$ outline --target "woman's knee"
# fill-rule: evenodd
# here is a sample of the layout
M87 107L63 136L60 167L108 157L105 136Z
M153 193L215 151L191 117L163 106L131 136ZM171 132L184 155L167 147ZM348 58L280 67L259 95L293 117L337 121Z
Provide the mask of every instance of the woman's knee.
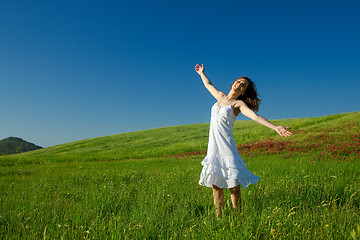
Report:
M236 194L240 192L240 185L234 187L233 188L229 188L230 193L232 194Z
M213 184L212 183L212 188L216 190L221 190L223 188L220 188L217 186Z

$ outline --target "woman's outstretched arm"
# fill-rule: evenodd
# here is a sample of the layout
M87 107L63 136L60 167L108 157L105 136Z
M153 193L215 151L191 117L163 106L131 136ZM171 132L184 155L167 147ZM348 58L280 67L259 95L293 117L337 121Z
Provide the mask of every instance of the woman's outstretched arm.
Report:
M202 80L204 85L211 94L218 100L227 95L224 94L224 93L216 89L211 82L206 76L204 72L204 66L202 63L201 67L198 63L195 67L195 71L199 74Z
M291 129L290 127L278 126L273 124L263 117L258 115L253 111L242 101L238 101L235 107L239 107L240 110L242 114L258 123L276 131L279 135L284 137L288 137L292 135L293 134L285 129Z

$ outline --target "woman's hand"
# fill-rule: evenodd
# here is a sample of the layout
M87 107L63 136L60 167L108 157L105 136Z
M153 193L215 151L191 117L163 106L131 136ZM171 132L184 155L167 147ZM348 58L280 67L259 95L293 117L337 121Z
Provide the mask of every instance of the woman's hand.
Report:
M285 129L291 129L290 127L278 126L274 129L280 136L284 137L288 137L292 135L293 134Z
M204 74L204 66L202 63L201 67L198 63L197 65L196 63L195 70L200 76L203 72Z

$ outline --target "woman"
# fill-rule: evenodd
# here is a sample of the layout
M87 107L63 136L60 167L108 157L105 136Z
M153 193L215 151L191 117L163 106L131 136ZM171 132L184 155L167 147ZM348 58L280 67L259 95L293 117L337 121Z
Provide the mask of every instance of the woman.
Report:
M238 213L241 209L241 197L240 184L244 189L250 184L254 184L261 178L254 175L248 170L246 165L240 156L233 136L232 129L236 116L240 113L253 120L267 127L276 131L281 136L288 137L293 134L288 131L289 127L277 126L255 113L258 111L260 100L257 95L255 84L248 77L241 77L232 84L230 91L227 95L215 88L206 76L204 72L204 66L197 64L194 69L200 76L204 85L217 101L213 106L211 110L211 120L207 155L202 162L203 167L200 178L199 184L208 187L212 187L217 218L221 216L224 199L224 195L223 188L229 188L233 207Z

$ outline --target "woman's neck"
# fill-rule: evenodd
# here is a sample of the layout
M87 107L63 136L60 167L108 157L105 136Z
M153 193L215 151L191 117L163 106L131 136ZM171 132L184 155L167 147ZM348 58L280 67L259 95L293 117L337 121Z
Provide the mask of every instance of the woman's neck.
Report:
M241 94L235 92L231 90L227 96L226 95L227 100L237 100L238 98Z

